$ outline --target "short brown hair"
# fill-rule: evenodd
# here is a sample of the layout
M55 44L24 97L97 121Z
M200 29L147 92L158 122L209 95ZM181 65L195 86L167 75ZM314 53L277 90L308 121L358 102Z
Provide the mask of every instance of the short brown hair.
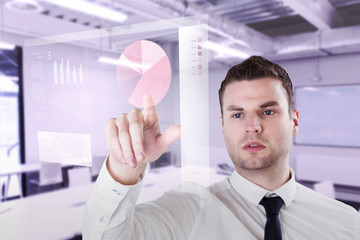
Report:
M227 73L225 79L222 81L221 86L218 92L219 93L219 97L221 112L223 114L222 104L222 100L225 89L227 85L233 82L238 81L243 81L245 80L250 81L263 78L270 77L277 79L281 81L283 86L287 93L289 106L289 115L294 109L294 98L293 87L292 82L287 72L280 66L260 56L252 56L241 63L230 68Z

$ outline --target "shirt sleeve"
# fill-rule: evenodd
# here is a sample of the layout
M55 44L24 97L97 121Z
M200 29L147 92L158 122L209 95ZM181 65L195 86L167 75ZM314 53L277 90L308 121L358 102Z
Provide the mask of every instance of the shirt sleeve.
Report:
M129 186L123 185L117 182L112 178L107 169L106 160L95 183L86 205L83 226L83 239L87 240L90 239L131 239L129 236L132 230L132 222L134 214L134 209L141 190L142 180L137 182L137 184Z
M96 239L119 240L124 239L128 240L149 239L149 240L172 239L183 240L188 239L202 207L209 194L207 190L202 186L190 183L183 184L177 188L169 191L154 201L136 205L142 186L143 180L139 180L137 184L129 186L123 185L113 180L104 163L97 180L87 202L85 212L83 224L83 240Z

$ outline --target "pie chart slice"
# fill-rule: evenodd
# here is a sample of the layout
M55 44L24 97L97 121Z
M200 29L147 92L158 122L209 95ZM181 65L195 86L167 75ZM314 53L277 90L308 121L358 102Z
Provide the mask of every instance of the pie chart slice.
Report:
M169 88L171 81L171 67L169 59L164 50L154 42L146 40L140 40L131 44L124 50L119 59L117 67L117 76L116 74L118 88L121 94L129 103L136 107L143 108L142 97L146 94L150 94L154 99L156 104L160 102L165 96Z

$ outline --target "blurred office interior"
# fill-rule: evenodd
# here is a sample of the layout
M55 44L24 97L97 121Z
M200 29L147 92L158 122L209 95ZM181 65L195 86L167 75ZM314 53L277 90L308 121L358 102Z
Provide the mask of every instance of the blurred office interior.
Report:
M0 217L1 239L81 239L81 225L86 199L108 153L104 130L106 120L136 107L133 100L140 91L134 86L139 82L151 87L159 98L157 106L163 131L170 126L180 124L183 131L181 140L176 141L158 160L150 165L139 202L151 200L184 181L191 180L207 185L225 178L233 171L232 163L227 153L219 121L220 113L217 91L229 68L252 55L261 55L279 64L287 70L294 84L295 104L300 111L300 133L294 139L289 162L299 182L328 196L360 209L360 104L360 1L354 0L92 0L0 0ZM131 50L140 55L133 58L126 53ZM165 64L159 55L167 57L170 66ZM159 76L160 80L156 83L149 81Z

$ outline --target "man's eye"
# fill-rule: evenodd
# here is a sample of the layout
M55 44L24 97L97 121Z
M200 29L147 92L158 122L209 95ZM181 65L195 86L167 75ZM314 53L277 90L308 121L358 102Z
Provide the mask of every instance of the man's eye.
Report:
M264 110L264 115L273 115L275 112L271 110L266 110L265 112Z
M237 113L232 116L235 118L241 118L243 115L241 113Z

